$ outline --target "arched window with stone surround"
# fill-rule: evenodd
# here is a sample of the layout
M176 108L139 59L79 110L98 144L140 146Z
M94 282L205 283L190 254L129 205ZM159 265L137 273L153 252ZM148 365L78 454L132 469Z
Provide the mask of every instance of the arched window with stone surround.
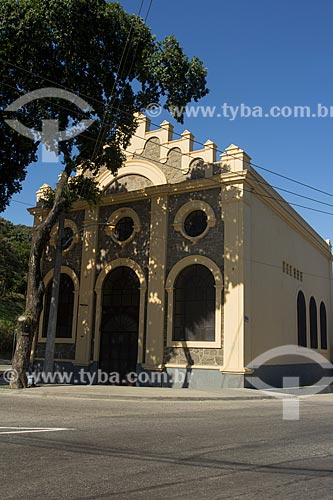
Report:
M180 272L175 281L174 292L174 316L172 341L188 341L211 342L215 340L215 306L216 302L215 293L215 283L214 276L208 268L199 264L194 264L185 268Z

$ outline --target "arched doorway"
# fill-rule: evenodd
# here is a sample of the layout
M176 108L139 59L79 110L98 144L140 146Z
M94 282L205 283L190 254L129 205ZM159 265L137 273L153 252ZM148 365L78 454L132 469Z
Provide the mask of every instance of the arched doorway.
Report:
M120 382L124 381L127 373L136 371L138 348L139 301L140 301L139 285L139 280L135 272L128 267L122 266L112 270L104 280L102 295L102 314L101 331L100 354L100 369L106 373L119 373Z

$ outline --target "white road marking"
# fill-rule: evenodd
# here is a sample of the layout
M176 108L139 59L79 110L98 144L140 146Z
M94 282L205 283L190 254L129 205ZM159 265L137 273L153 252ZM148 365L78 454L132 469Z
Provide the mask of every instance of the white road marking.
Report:
M65 428L42 428L20 427L1 427L0 425L0 435L3 434L24 434L28 433L49 432L53 432L62 431L73 430L75 429Z

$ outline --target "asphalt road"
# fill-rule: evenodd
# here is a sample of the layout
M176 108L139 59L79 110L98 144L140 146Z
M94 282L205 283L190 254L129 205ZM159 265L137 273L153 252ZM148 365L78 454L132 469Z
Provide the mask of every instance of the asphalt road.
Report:
M166 498L183 500L252 499L333 499L333 444L332 439L333 417L333 395L317 396L301 402L299 421L282 421L282 401L192 401L102 400L34 397L28 398L3 393L3 388L0 394L0 454L2 463L0 481L0 500L74 499L79 500L113 499L122 500L161 500ZM27 434L28 428L43 428ZM66 428L51 432L50 428Z

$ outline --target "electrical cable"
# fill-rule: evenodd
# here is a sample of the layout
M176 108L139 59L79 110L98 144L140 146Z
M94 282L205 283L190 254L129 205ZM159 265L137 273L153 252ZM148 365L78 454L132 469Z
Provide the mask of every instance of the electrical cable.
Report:
M257 168L268 172L272 174L280 177L284 179L320 193L328 196L333 197L333 193L328 192L319 188L312 186L299 180L285 175L280 173L257 164L249 160L245 160L245 162L254 168ZM15 64L11 62L1 59L5 63L14 67L20 70L31 74L43 80L47 81L56 85L71 92L74 92L67 87L60 84L46 77L40 75ZM103 105L106 105L103 102L97 99L86 95L83 93L79 95ZM236 158L236 156L230 153L217 148L216 151L222 154L226 154L232 157ZM193 138L193 143L204 147L204 143L197 140ZM173 131L174 135L182 138L182 134L175 131ZM151 121L151 124L155 126L160 127L160 125L155 123ZM130 113L123 110L120 112L130 115Z
M109 100L111 101L111 107L108 113L112 111L114 104L113 94L119 78L120 73L123 69L127 60L128 56L128 52L127 51L132 37L134 24L136 23L141 13L144 4L144 0L141 0L141 2L137 15L133 18L130 29L121 57L117 72L112 86L111 93ZM99 143L102 144L103 138L103 128L105 120L107 114L106 105L104 107L104 114L101 123L97 138L96 137L96 142L92 156L92 160L93 162L98 151ZM123 94L119 97L121 98Z
M333 207L333 204L328 203L314 198L303 195L293 191L287 190L278 186L271 185L265 181L260 181L256 179L251 179L255 182L262 185L283 191L288 193L314 202L320 204ZM282 200L272 197L268 195L263 195L256 192L257 195L267 197L279 202L286 203L292 206L309 210L327 215L333 215L333 213L321 210L311 207L299 204L286 200ZM86 138L92 141L95 141L95 139L86 135L82 133L82 137ZM230 171L220 166L222 173L230 173ZM61 108L68 111L73 112L73 111L59 104L56 104ZM188 157L192 153L187 153L179 152L180 155ZM18 92L16 88L4 82L0 82L7 86L12 88ZM146 138L141 137L134 133L133 136L141 139L146 141ZM165 145L158 145L164 148L170 151L169 147ZM233 172L235 174L244 172L242 170ZM225 153L230 156L233 157L233 155L229 155L229 153ZM52 105L52 101L47 101L50 102ZM131 154L135 154L132 151ZM249 163L251 165L250 163L245 161L245 163ZM195 158L192 159L195 160Z

